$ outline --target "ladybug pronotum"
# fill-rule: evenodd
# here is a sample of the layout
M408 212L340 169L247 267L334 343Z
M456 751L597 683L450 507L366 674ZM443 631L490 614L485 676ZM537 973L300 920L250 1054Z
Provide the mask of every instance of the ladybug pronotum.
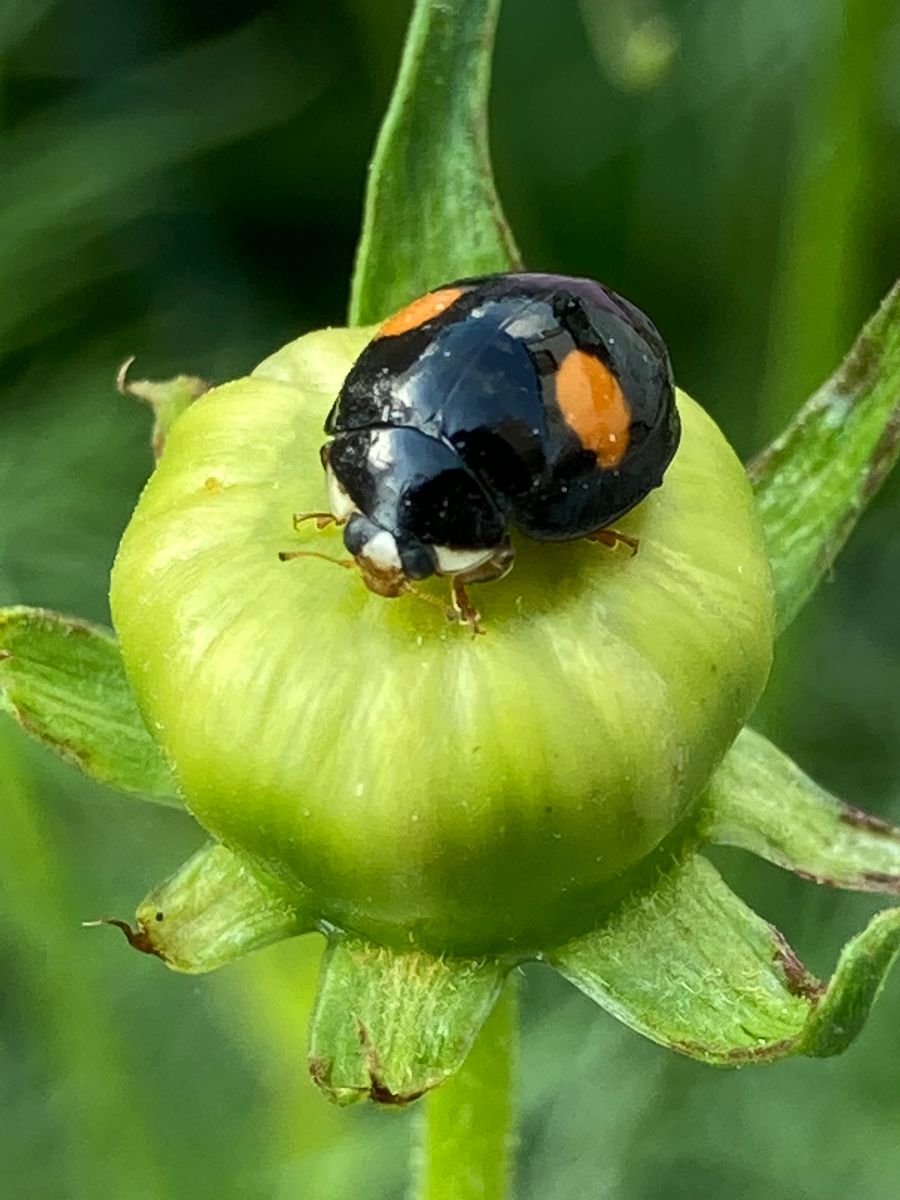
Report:
M509 526L540 542L590 537L608 544L637 542L609 528L659 484L678 446L680 431L669 359L664 342L650 320L632 304L595 280L524 272L460 280L421 296L385 322L351 369L324 426L330 439L322 449L331 512L297 516L342 525L344 543L371 591L390 598L414 590L415 582L436 574L450 577L456 615L478 627L465 585L502 578L514 565Z

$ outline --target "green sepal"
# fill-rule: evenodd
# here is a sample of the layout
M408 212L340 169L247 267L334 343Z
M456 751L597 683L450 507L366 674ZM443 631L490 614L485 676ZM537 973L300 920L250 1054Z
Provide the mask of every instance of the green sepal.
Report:
M333 934L322 969L319 991L311 1027L309 1068L313 1079L330 1099L342 1104L370 1098L382 1104L403 1105L435 1087L459 1068L496 1001L508 967L493 959L438 958L417 950L399 953L353 936Z
M744 728L714 776L706 798L702 832L710 842L741 847L795 873L821 883L861 891L900 893L900 828L837 800L811 780L791 759L761 735Z
M121 929L134 949L159 957L168 967L183 973L200 974L215 970L254 950L316 928L304 895L288 894L275 880L245 857L217 843L210 843L190 858L175 874L149 893L137 908L135 930L122 921L107 919L94 923L111 924Z
M843 1052L859 1033L900 948L900 908L882 912L844 948L832 979L826 986L809 973L781 934L735 895L703 856L694 854L662 871L651 887L629 897L603 926L546 956L550 962L588 996L627 1025L660 1044L707 1063L729 1065L768 1061L792 1055L825 1056Z
M779 630L788 625L830 568L857 521L900 454L900 287L897 283L862 332L839 370L812 396L781 435L748 467L763 523L773 573Z
M709 1063L727 1064L778 1057L796 1038L808 1018L816 981L806 974L780 935L731 891L711 865L697 854L661 873L650 888L627 899L604 925L547 956L563 975L622 1022L660 1044Z
M66 760L100 782L162 803L181 805L174 777L161 751L145 726L124 673L118 646L113 633L94 624L41 609L14 607L0 610L0 705L28 732Z
M865 929L844 947L834 974L804 1033L800 1049L806 1056L827 1057L842 1053L859 1034L900 950L900 908L891 908L878 913Z
M210 388L210 384L200 377L183 375L160 381L142 380L130 381L127 376L130 367L134 361L133 357L126 360L118 372L117 385L121 393L143 401L150 405L154 419L151 440L154 458L157 462L164 450L168 433L175 421L190 405Z
M381 320L413 298L440 284L457 278L513 269L520 260L495 190L489 156L487 117L491 55L501 0L416 0L395 88L381 129L370 170L363 223L352 288L349 319L352 326Z

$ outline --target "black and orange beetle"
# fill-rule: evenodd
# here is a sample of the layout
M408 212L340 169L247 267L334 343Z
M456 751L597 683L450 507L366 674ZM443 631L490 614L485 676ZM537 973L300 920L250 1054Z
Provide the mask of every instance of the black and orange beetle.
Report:
M664 342L650 320L632 304L595 280L550 274L520 273L459 280L422 296L385 322L354 364L327 419L322 459L327 474L330 514L298 514L344 525L343 540L370 589L386 597L412 590L414 582L435 574L451 578L455 611L463 621L478 622L464 586L501 578L514 564L509 526L538 541L594 537L597 541L637 543L608 527L659 485L678 445L680 430L669 359Z

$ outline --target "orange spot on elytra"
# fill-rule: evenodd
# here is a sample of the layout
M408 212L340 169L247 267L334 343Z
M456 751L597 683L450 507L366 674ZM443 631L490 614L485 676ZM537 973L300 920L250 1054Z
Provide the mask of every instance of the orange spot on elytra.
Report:
M376 336L395 336L417 328L441 314L464 294L465 289L449 287L437 290L420 297L412 302L382 324Z
M566 422L586 448L595 453L601 466L611 468L619 465L628 448L630 432L631 410L616 378L600 359L580 349L572 349L561 362L556 378L557 401Z

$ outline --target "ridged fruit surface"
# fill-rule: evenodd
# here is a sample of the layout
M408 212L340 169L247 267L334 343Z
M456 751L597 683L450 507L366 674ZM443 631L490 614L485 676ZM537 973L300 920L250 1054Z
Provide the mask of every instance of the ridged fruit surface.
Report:
M389 601L369 593L356 573L313 558L279 562L278 551L303 547L345 558L338 530L292 529L292 512L326 507L319 452L325 415L370 330L330 330L302 337L245 378L211 390L179 418L121 543L112 578L112 608L128 671L148 725L168 752L197 819L226 844L254 853L285 880L313 889L324 918L385 943L448 953L526 953L581 931L599 912L607 886L651 851L682 819L752 709L767 679L772 647L771 586L757 518L743 468L715 424L692 400L678 395L684 437L663 485L618 524L641 541L637 556L585 542L543 545L518 538L515 570L504 580L472 589L487 632L478 638L414 596ZM428 587L443 597L446 585L438 579Z

